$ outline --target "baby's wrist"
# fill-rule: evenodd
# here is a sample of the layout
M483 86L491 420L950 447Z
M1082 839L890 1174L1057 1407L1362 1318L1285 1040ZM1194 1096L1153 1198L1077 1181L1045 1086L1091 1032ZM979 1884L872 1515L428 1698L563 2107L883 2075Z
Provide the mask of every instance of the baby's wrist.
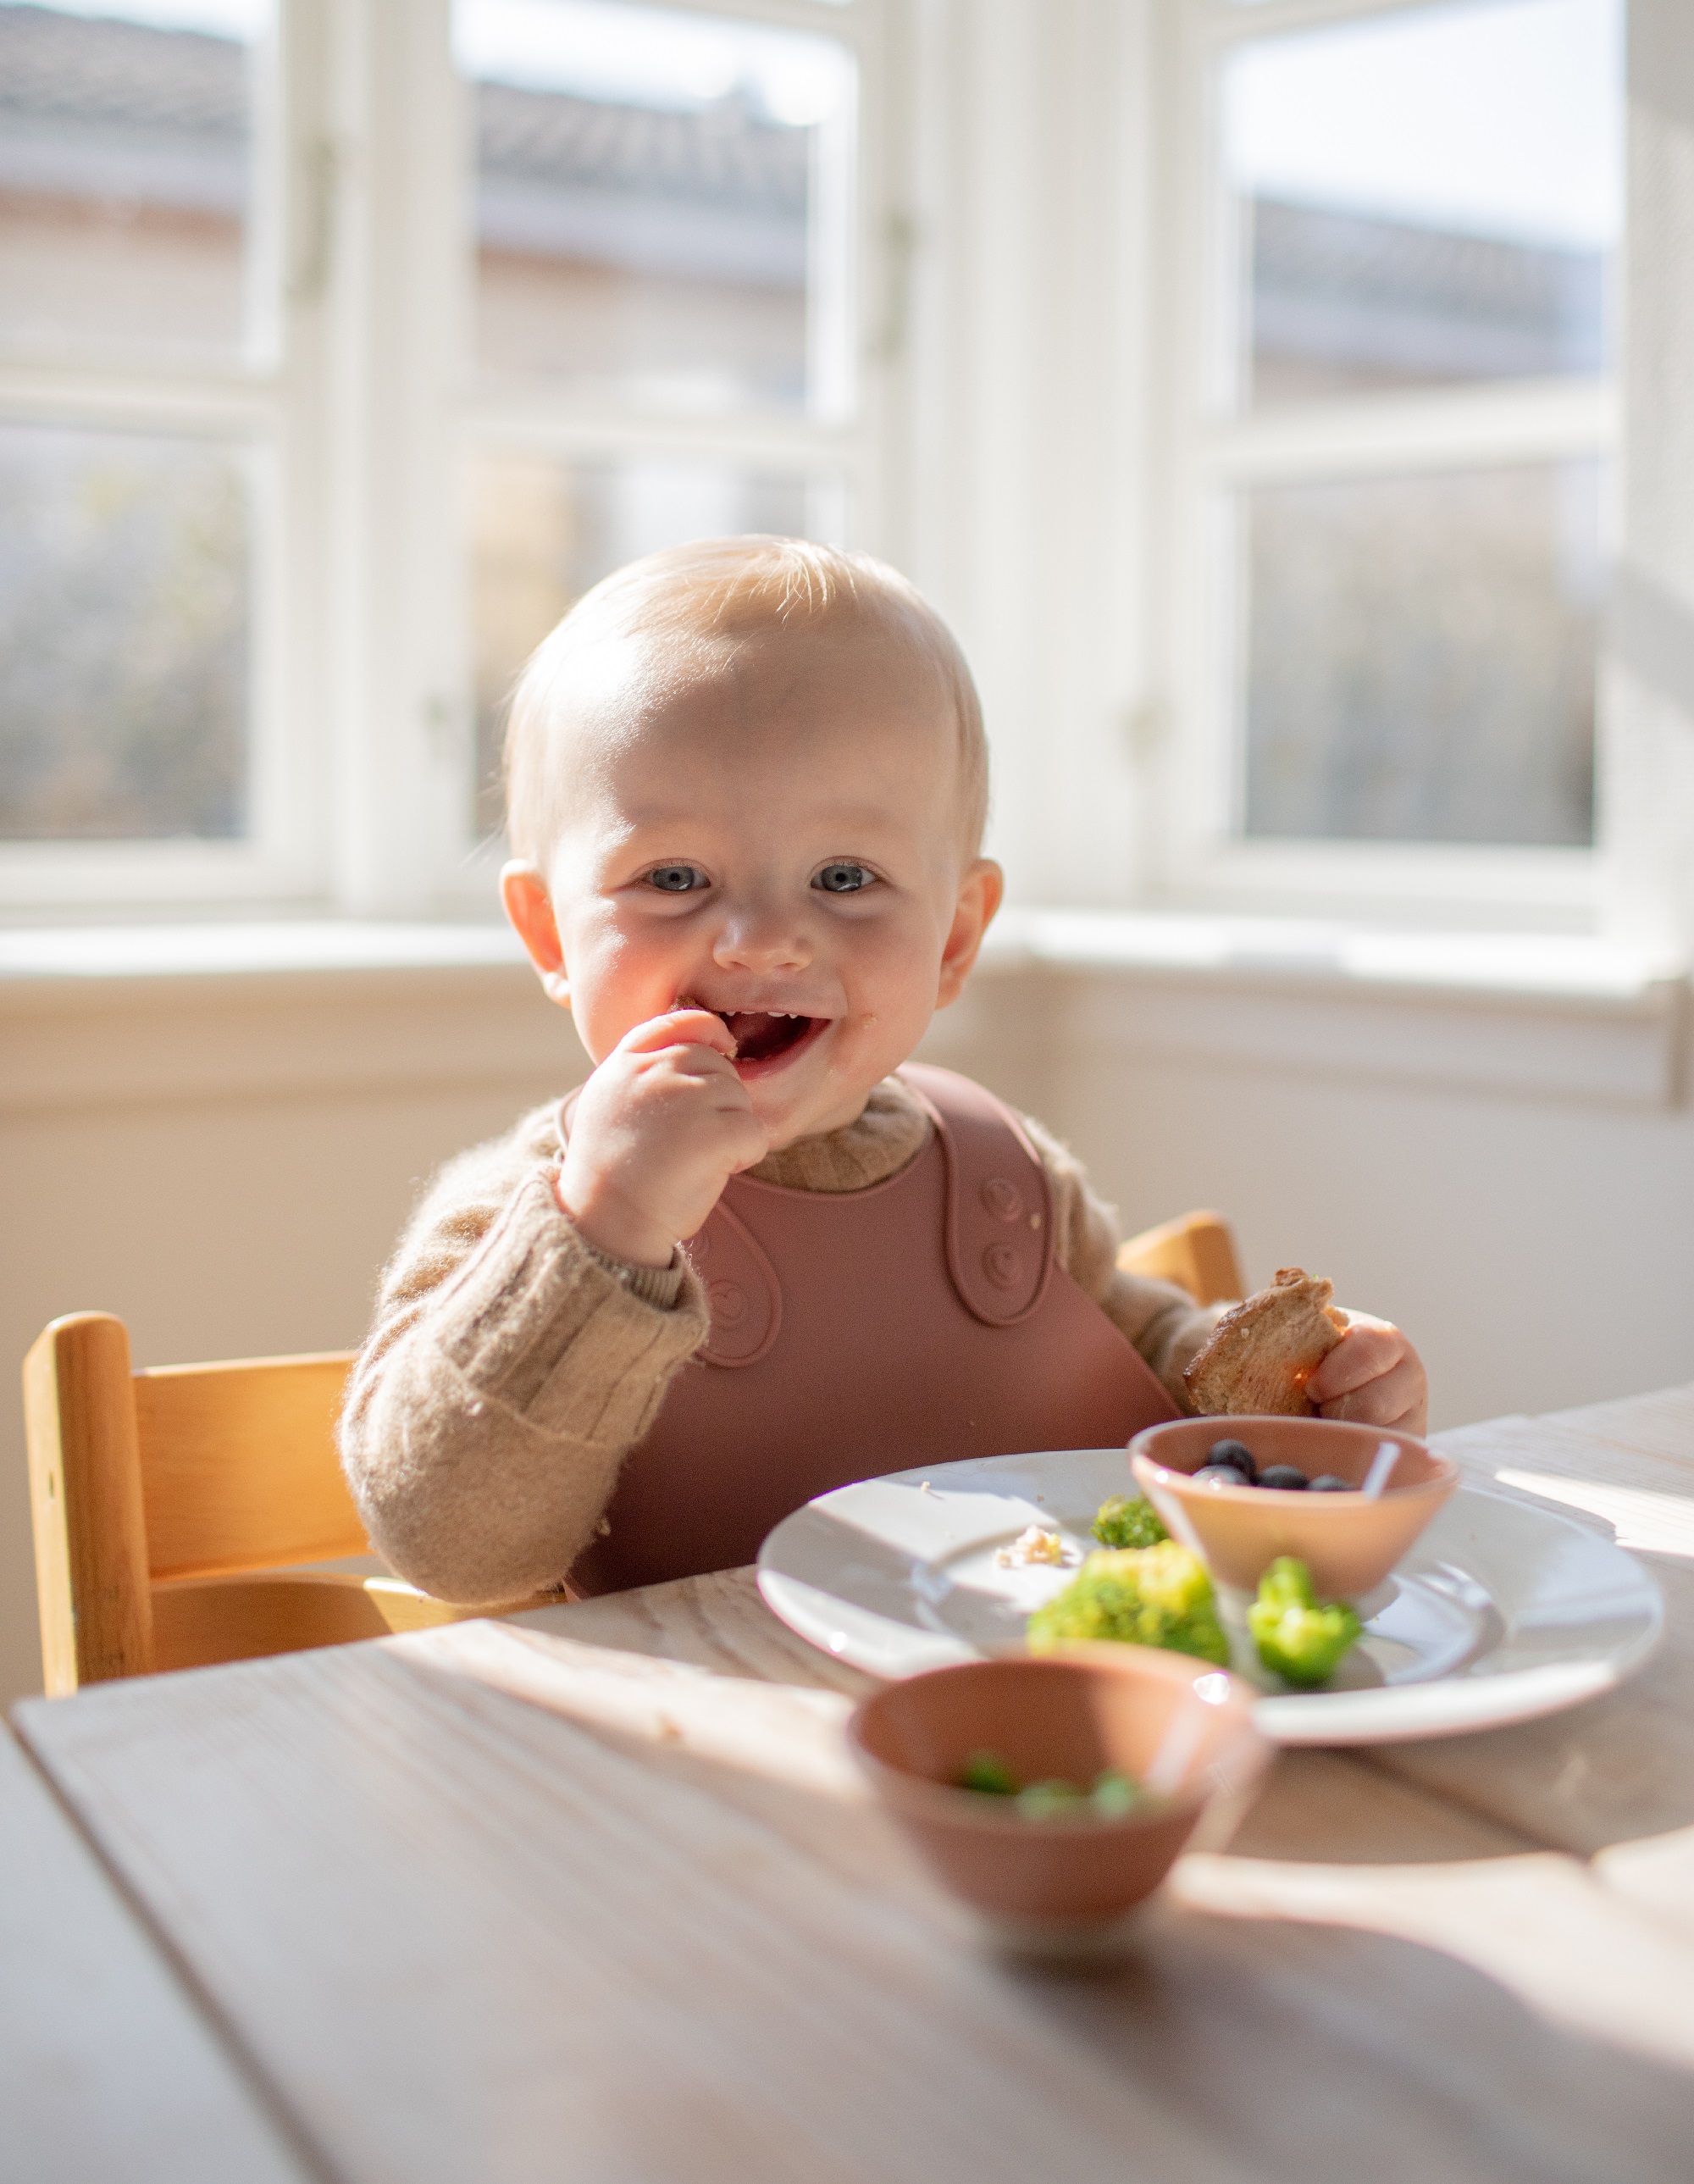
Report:
M673 1250L669 1266L660 1269L636 1265L605 1252L582 1239L589 1257L612 1276L629 1295L666 1312L675 1309L681 1299L688 1264L679 1250Z
M585 1242L601 1257L655 1272L671 1267L677 1239L663 1234L648 1219L610 1197L597 1197L581 1203L568 1184L565 1171L554 1178L554 1192L556 1202Z

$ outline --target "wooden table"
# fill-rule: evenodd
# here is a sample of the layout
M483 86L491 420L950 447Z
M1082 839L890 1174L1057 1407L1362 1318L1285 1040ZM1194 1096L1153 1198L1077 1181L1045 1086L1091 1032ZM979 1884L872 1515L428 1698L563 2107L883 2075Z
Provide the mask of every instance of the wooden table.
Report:
M0 2178L31 2184L86 2184L117 2176L135 2184L285 2184L310 2175L289 2152L286 2130L175 1976L72 1823L10 1737L0 1730Z
M861 1677L796 1641L763 1609L747 1572L383 1642L107 1687L18 1709L20 1735L154 1938L109 2006L139 2014L166 1958L178 1968L148 2102L118 2086L138 2141L205 2096L207 2038L222 2042L221 2121L262 2149L206 2174L474 2184L549 2177L598 2184L1143 2180L1432 2184L1686 2184L1694 2165L1694 1387L1538 1420L1506 1419L1440 1437L1467 1469L1608 1523L1656 1569L1670 1610L1667 1642L1633 1684L1576 1712L1471 1738L1366 1752L1287 1753L1229 1852L1189 1856L1145 1914L1128 1959L1085 1977L1020 1970L988 1954L859 1791L839 1733Z

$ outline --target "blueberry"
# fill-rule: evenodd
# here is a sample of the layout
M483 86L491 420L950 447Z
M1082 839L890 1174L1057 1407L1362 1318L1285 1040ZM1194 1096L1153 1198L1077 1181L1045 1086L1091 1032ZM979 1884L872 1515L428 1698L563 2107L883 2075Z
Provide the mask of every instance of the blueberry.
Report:
M1211 1487L1246 1487L1251 1483L1245 1474L1232 1465L1209 1462L1190 1475L1195 1483Z
M1287 1464L1273 1464L1265 1468L1259 1474L1258 1483L1261 1487L1274 1490L1305 1490L1308 1485L1307 1476L1296 1467Z
M1207 1465L1228 1465L1241 1472L1250 1484L1257 1482L1258 1468L1256 1460L1244 1443L1236 1439L1223 1439L1213 1444L1208 1452Z
M1334 1474L1324 1474L1311 1479L1308 1490L1317 1492L1357 1491L1347 1480Z

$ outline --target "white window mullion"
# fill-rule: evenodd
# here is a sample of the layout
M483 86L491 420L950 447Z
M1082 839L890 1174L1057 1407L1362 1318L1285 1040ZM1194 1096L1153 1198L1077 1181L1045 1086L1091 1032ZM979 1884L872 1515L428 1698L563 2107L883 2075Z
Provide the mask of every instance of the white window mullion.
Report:
M332 897L339 908L371 914L419 912L437 900L468 843L468 797L454 447L462 326L462 95L451 65L446 0L340 0L333 13L340 209L330 291L325 527L332 694Z
M1694 956L1694 677L1687 670L1694 654L1694 336L1686 303L1694 279L1694 55L1686 0L1631 0L1630 34L1630 211L1625 365L1628 393L1622 559L1608 637L1609 729L1602 753L1602 808L1606 827L1606 930L1617 939Z
M1619 444L1621 410L1619 391L1612 382L1578 382L1569 385L1544 382L1473 390L1401 400L1382 399L1268 414L1215 427L1200 437L1200 461L1214 477L1245 482L1282 478L1340 476L1612 453Z
M527 390L477 403L469 414L468 426L477 444L592 456L646 451L664 452L792 471L826 463L855 465L863 457L862 436L855 426L822 426L803 417L670 417L566 400L544 392Z

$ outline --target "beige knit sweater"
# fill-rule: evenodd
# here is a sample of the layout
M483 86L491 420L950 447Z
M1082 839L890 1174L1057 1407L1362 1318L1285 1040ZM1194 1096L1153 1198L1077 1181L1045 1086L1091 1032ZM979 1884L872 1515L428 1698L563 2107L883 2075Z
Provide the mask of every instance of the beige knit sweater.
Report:
M353 1373L340 1430L343 1463L374 1545L398 1573L440 1598L466 1603L505 1602L560 1583L611 1498L621 1457L652 1426L672 1375L705 1338L708 1321L698 1280L680 1263L659 1273L611 1261L587 1245L557 1205L553 1187L563 1154L559 1105L532 1112L506 1135L455 1158L432 1181L382 1279L373 1328ZM1053 1183L1057 1256L1184 1405L1180 1373L1216 1320L1177 1289L1116 1270L1117 1224L1068 1151L1034 1123L1028 1130ZM857 1123L772 1154L751 1173L775 1184L822 1192L861 1190L895 1173L917 1154L933 1126L911 1092L892 1078L876 1089Z

